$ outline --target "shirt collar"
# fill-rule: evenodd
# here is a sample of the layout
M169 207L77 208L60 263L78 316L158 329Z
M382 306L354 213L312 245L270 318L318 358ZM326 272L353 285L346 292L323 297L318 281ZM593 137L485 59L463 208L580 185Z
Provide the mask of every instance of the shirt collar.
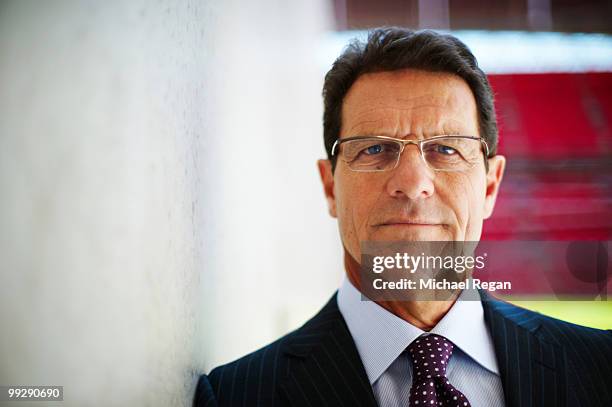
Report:
M347 324L365 368L370 384L374 383L415 339L426 332L391 313L373 301L361 299L361 294L345 276L338 292L337 300L339 309ZM492 340L485 323L481 301L468 300L462 301L470 294L464 290L448 312L430 332L445 336L470 357L493 373L499 374Z
M447 338L463 351L466 354L482 366L493 373L499 375L499 370L492 338L484 318L484 313L479 294L476 289L467 289L462 291L458 299L444 316L430 332L441 335Z

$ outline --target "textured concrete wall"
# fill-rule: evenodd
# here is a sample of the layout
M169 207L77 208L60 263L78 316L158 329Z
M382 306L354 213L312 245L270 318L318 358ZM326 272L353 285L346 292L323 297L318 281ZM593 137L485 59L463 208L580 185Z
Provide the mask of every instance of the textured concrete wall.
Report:
M206 61L213 39L205 24L215 7L197 2L174 4L134 2L14 2L4 3L0 9L0 188L0 259L2 278L0 301L2 384L64 384L66 405L181 405L192 389L195 314L203 249L200 229L202 184L200 136L207 133Z
M330 294L340 274L335 226L326 216L314 160L321 156L320 81L314 43L327 23L325 2L88 1L14 1L0 3L0 361L0 385L64 385L65 406L132 405L189 405L196 373L253 349L294 327Z

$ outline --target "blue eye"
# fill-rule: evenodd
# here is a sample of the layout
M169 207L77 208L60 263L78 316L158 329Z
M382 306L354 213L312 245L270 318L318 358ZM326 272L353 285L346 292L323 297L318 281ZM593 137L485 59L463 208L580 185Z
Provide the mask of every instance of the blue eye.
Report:
M446 155L452 155L458 152L454 148L447 146L438 144L437 146L436 144L435 151L437 152Z
M382 152L383 150L383 145L379 144L368 147L364 150L365 154L372 155L378 154Z

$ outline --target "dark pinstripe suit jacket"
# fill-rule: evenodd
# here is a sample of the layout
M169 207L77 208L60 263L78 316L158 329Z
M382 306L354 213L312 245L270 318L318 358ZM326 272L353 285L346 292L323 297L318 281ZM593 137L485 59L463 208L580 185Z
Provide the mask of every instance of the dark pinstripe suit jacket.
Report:
M199 381L194 402L197 407L236 406L377 406L376 402L355 345L337 305L335 294L319 313L301 327L269 345L236 361L216 368L208 376L202 375ZM481 291L486 322L492 334L507 406L593 406L612 407L612 332L583 327L550 318L495 299Z

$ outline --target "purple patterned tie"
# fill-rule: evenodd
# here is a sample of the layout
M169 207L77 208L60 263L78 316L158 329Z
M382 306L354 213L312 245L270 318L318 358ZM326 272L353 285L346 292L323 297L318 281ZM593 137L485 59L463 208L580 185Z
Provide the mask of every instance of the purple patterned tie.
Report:
M407 349L412 360L413 368L412 386L410 391L409 406L414 407L432 406L455 407L471 407L470 403L465 396L450 383L446 377L446 368L453 351L454 344L444 337L436 334L429 334L418 338L409 345Z

